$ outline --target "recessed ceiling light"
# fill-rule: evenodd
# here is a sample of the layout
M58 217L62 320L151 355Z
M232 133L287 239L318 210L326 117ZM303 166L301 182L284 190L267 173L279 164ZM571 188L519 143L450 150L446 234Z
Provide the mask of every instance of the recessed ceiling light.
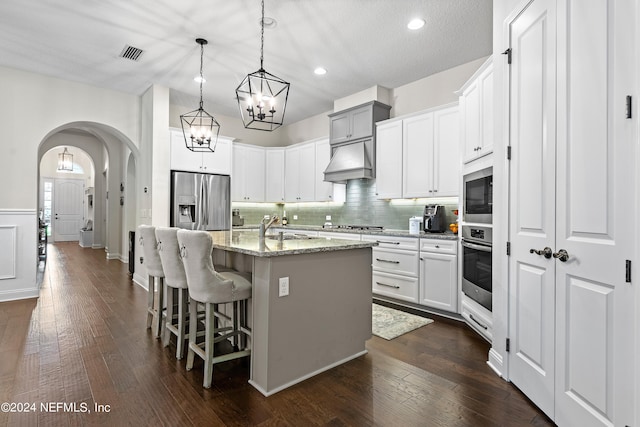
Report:
M325 68L321 67L317 67L314 71L315 74L318 75L324 75L328 72L327 71Z
M195 82L200 83L200 82L202 78L202 83L205 83L206 81L206 79L205 78L198 75L199 76L195 76L194 79Z
M416 30L422 28L425 24L425 20L424 20L420 18L414 18L416 19L412 19L407 25L407 29L408 28L412 30Z

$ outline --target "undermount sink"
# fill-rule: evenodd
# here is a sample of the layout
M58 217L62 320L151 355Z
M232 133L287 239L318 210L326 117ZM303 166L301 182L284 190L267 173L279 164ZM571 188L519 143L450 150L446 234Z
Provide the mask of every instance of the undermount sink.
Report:
M283 240L303 240L312 239L316 237L299 234L294 234L291 233L287 234L283 234L282 239ZM271 240L279 240L280 238L278 234L274 234L270 235L268 235L265 237Z

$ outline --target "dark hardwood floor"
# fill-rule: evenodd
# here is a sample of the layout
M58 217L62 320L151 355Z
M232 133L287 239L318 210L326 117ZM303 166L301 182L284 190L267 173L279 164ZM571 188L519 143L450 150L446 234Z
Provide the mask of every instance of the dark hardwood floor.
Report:
M248 385L249 367L246 359L215 365L213 386L210 390L202 389L202 362L190 372L185 371L185 360L176 361L174 345L164 349L145 327L146 311L146 291L131 282L126 264L106 260L104 251L81 248L74 242L51 245L39 299L0 303L0 402L14 402L14 409L21 409L22 404L32 405L29 412L0 412L0 425L51 426L77 425L260 426L486 426L554 425L513 386L497 377L486 364L489 345L462 323L436 317L434 323L390 341L373 336L367 343L368 354L267 398ZM104 405L102 412L95 412L95 404ZM49 412L43 410L40 403L48 404Z

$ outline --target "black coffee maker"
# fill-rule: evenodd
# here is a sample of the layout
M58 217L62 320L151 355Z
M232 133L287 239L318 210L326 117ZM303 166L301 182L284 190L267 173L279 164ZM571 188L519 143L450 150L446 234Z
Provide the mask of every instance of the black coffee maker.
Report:
M441 233L445 232L447 228L446 221L445 210L444 206L440 205L426 205L424 210L424 214L423 223L424 231L428 233Z

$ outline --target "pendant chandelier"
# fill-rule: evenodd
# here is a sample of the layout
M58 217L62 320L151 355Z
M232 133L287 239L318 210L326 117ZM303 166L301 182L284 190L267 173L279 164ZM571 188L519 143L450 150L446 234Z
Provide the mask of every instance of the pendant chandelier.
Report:
M203 52L204 46L208 43L206 39L199 38L195 40L200 46L201 53L200 56L200 74L199 78L200 90L200 97L199 108L180 116L186 147L190 150L196 152L215 152L220 128L219 124L213 116L206 112L203 108L203 95L202 86L204 81L203 74Z
M58 154L58 162L57 171L73 171L73 154L69 153L67 147L65 147L63 152Z
M273 131L283 124L290 85L289 83L265 71L263 67L264 51L264 0L262 0L261 39L260 62L260 69L246 76L236 89L236 95L240 111L245 128L268 131Z

